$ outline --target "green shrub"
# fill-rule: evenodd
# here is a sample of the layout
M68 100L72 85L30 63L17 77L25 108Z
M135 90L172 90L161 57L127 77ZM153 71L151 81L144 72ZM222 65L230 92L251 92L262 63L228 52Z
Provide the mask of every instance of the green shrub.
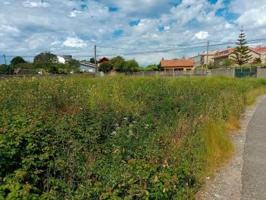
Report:
M220 78L212 78L208 79L200 78L181 79L165 78L130 78L126 77L106 78L98 78L72 77L70 78L15 78L0 81L0 199L136 199L192 199L202 184L203 177L210 170L221 162L230 154L232 146L229 139L225 133L225 124L232 117L238 118L246 105L248 92L265 86L266 80L245 79L239 80Z

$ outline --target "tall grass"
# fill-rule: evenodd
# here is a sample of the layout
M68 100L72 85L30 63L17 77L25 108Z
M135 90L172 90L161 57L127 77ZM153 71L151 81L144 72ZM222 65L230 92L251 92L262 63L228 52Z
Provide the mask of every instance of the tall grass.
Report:
M124 77L102 78L68 77L70 78L33 78L0 80L0 199L180 199L192 199L202 184L205 176L212 173L214 169L230 157L233 148L227 132L229 122L237 121L247 104L251 103L254 98L265 90L266 81L253 79L201 78L134 78Z

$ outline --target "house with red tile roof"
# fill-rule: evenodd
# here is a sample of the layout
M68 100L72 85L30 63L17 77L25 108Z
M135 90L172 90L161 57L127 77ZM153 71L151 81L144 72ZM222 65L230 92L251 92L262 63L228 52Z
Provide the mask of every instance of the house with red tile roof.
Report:
M262 62L262 63L266 63L266 46L259 46L252 49L254 50L254 51L260 54L260 58Z
M234 59L233 51L234 53L234 48L227 48L227 49L220 51L217 52L214 58L214 63L217 64L221 65L223 64L225 60L229 59L234 60L233 57ZM253 61L259 58L261 59L261 54L260 52L253 48L248 48L250 49L250 53L249 53L252 57L250 61L250 63L251 63L255 62Z
M176 59L168 60L162 59L160 63L161 68L164 70L181 71L187 71L194 70L195 66L195 63L193 59Z
M192 58L195 62L195 66L197 67L202 66L208 64L213 64L214 62L214 58L217 52L218 51L213 51L206 53L206 52L196 55L198 56L193 56Z
M233 58L232 57L234 49L232 48L227 48L227 49L220 51L216 52L216 53L214 57L214 63L217 64L223 64L223 62L227 59Z
M106 57L103 57L97 61L99 62L97 63L101 64L105 62L108 62L110 60Z

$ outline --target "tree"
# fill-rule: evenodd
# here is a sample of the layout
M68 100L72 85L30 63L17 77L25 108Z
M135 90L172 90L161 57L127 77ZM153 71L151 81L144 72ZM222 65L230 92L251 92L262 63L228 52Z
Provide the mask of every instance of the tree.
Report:
M106 73L110 72L113 68L113 65L109 62L105 62L101 64L99 68L99 71L101 71L105 73Z
M142 71L159 71L159 65L153 64L146 66L145 68L141 68Z
M110 63L113 67L113 69L114 69L119 72L124 72L125 65L126 63L124 58L120 56L118 56L113 58L109 61Z
M9 74L10 68L10 66L3 64L4 65L0 65L0 74Z
M80 62L79 61L75 59L71 59L68 64L70 68L76 71L77 70L80 68Z
M58 65L58 61L57 56L49 52L43 52L45 53L41 53L36 56L35 55L34 61L34 63L33 61L35 67L38 68L42 68L48 71L54 71L54 68L57 63Z
M95 63L95 58L90 58L90 63L96 64Z
M253 62L253 64L261 64L262 63L261 58L255 58Z
M246 36L243 30L242 29L236 44L237 46L234 50L233 55L233 59L236 63L237 64L241 66L242 65L247 63L251 60L252 56L250 55L250 51L248 46L247 45Z
M17 56L15 57L11 60L11 65L14 66L18 65L19 64L23 64L27 62L20 56Z
M223 67L230 67L233 63L233 61L232 60L228 58L229 59L225 59L223 63Z
M134 60L129 60L125 62L127 63L125 63L123 71L126 72L134 72L138 70L139 66L137 62L133 59Z

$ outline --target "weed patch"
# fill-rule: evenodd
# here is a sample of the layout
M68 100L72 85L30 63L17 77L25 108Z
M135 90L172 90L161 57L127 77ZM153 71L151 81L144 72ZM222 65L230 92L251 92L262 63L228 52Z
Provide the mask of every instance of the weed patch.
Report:
M246 105L254 101L255 97L265 91L266 81L261 79L196 78L138 78L126 77L92 78L81 77L49 78L15 78L0 81L0 199L123 199L192 199L203 183L204 177L212 173L214 169L231 156L233 148L226 130L237 128L237 122Z

